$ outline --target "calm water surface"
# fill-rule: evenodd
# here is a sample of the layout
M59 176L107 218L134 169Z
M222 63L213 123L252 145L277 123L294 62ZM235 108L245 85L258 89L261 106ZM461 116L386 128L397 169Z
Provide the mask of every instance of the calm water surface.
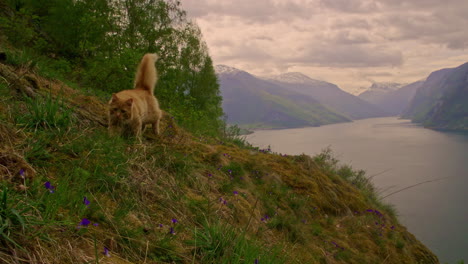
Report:
M395 205L401 222L439 257L442 263L454 263L462 259L468 262L468 194L466 190L468 186L468 135L435 131L417 126L408 121L395 118L374 118L347 123L308 128L258 131L247 136L247 140L255 146L264 148L270 145L273 151L288 154L304 154L314 155L329 146L340 160L357 168L366 170L369 176L374 175L373 181L383 196L412 185L427 181L432 181L392 195L384 200Z

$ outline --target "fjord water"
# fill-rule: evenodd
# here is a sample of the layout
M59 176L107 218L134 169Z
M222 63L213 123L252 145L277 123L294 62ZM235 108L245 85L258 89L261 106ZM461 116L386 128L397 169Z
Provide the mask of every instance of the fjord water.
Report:
M376 118L319 127L277 130L261 130L247 136L247 141L256 146L263 148L271 146L273 152L288 154L305 154L316 155L329 146L340 161L352 165L355 169L365 169L368 176L374 176L372 180L383 196L387 195L412 185L424 183L389 196L384 201L395 205L401 223L438 256L441 262L456 263L460 260L468 260L468 134L434 131L411 123L407 120L400 120L394 116L390 118Z

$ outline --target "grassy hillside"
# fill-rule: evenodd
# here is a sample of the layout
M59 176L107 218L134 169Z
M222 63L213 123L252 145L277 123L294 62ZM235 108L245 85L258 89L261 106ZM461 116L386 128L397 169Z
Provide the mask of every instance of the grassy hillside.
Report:
M39 69L30 62L16 65L0 64L0 173L1 181L0 204L0 263L290 263L438 263L437 258L398 222L392 209L380 201L364 172L340 165L327 151L317 156L288 156L248 147L239 139L196 137L177 126L178 121L166 115L163 121L161 138L154 138L148 130L142 145L128 139L107 136L106 127L106 102L109 95L94 97L86 88L39 76Z

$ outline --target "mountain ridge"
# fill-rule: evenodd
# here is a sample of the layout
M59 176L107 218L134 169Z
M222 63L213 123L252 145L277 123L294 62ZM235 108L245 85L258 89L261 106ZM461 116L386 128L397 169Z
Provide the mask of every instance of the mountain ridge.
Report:
M404 112L402 116L409 119L416 123L420 123L427 127L438 129L468 131L468 95L468 62L457 67L441 69L431 73L423 84L417 91L413 99L408 107Z

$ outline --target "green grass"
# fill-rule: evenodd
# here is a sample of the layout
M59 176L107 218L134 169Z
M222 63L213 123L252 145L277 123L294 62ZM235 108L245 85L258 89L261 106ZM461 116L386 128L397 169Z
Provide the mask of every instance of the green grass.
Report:
M185 132L171 135L165 133L159 138L145 138L142 144L131 140L109 136L105 128L95 124L73 120L76 109L68 109L63 103L64 98L39 97L28 102L22 95L11 95L0 108L0 132L15 129L14 144L4 141L0 147L0 173L6 167L11 171L17 170L14 164L26 163L36 170L35 176L21 181L28 188L18 191L18 182L13 176L1 182L6 187L0 194L6 196L6 202L1 203L0 262L13 263L20 258L43 263L94 263L105 260L115 263L229 263L269 263L322 263L328 260L337 263L378 263L386 257L379 253L383 248L400 263L414 263L416 249L421 243L411 239L405 231L398 232L374 227L374 222L382 219L372 214L351 214L355 210L377 209L386 215L393 214L380 200L365 173L339 164L329 150L313 158L303 155L286 157L267 151L261 151L233 138L195 137ZM23 161L4 165L1 156L3 149L14 150ZM98 225L78 228L80 221L85 218ZM108 259L101 254L104 246L108 247L115 258ZM394 217L384 219L387 226L398 225ZM54 193L44 187L45 181L54 186ZM346 251L339 250L331 242L346 246ZM88 206L83 203L84 196L91 202ZM366 256L358 251L366 248ZM400 240L405 246L398 250ZM4 84L0 88L8 95ZM172 223L170 219L178 219L178 223Z
M187 241L188 245L193 246L193 257L198 259L203 263L255 263L256 260L260 263L288 263L286 256L280 254L280 250L276 247L270 248L264 246L260 246L258 242L247 238L246 234L241 230L237 230L231 226L217 222L211 223L206 221L200 229L194 228L194 240Z
M61 96L54 98L49 93L45 98L39 97L32 98L25 96L26 114L17 116L16 122L21 126L37 129L66 129L70 127L74 120L73 113L73 109L65 108Z

